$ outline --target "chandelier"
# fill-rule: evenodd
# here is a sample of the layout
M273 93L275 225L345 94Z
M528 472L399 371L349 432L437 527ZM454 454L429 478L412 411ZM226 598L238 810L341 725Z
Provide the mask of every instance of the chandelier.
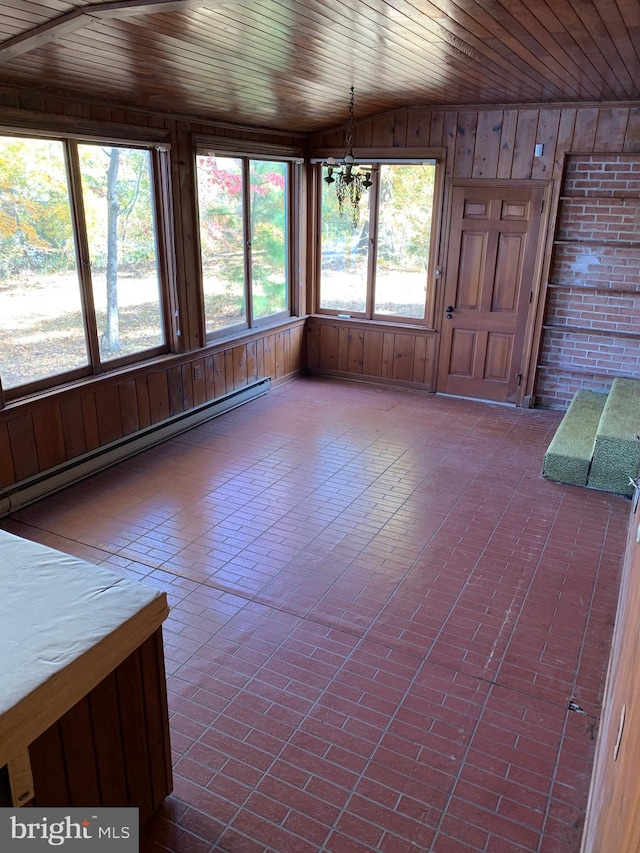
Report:
M322 165L328 170L324 180L328 185L335 184L339 212L341 216L345 216L345 204L347 200L351 206L351 215L355 229L359 222L360 201L364 190L372 187L371 171L363 171L363 168L356 163L353 153L354 119L354 86L350 90L350 97L347 124L345 130L345 152L342 158L342 166L338 165L334 157L329 157Z

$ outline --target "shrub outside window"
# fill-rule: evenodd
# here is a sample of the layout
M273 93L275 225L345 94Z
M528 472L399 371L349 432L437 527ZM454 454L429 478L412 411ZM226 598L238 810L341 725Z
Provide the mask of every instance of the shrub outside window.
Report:
M366 318L410 322L424 322L429 268L436 174L436 163L372 163L359 167L364 171L371 171L373 186L362 196L358 220L354 225L347 201L344 213L340 215L334 185L321 180L321 241L319 257L319 310L328 313L345 313ZM319 169L323 179L327 172Z
M60 139L0 136L0 378L6 399L167 351L164 299L166 287L162 285L153 173L161 153L138 147Z
M204 153L196 157L200 247L206 333L209 337L236 328L251 328L261 323L273 321L289 312L289 164L284 161Z

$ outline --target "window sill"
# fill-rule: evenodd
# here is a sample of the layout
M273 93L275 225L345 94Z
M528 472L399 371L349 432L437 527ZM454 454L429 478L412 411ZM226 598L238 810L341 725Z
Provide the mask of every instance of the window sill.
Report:
M99 383L121 382L124 375L134 381L139 375L147 375L157 368L161 368L168 363L185 361L185 354L165 353L130 363L97 374L91 373L80 378L61 382L46 388L6 400L4 407L0 408L0 413L18 409L23 406L46 401L53 397L59 396L69 393L77 393L79 389L92 387Z
M383 331L388 330L398 333L404 330L412 332L421 332L432 335L437 334L438 330L424 323L407 321L379 320L369 319L361 317L340 317L333 314L315 313L309 315L308 319L315 322L319 322L323 324L332 323L359 326Z
M213 352L226 349L258 339L266 335L288 330L304 324L306 316L291 317L251 329L243 329L235 334L209 341L202 347L182 353L168 353L132 363L98 374L91 374L5 401L5 405L0 410L3 414L19 412L21 408L31 407L35 404L45 403L52 398L63 398L66 394L77 395L79 390L93 388L99 385L121 383L124 377L133 381L140 377L148 376L157 370L182 365L199 359Z
M306 320L306 315L301 316L291 316L281 317L271 322L258 325L251 328L241 328L234 332L228 332L219 336L215 333L210 333L203 348L205 350L214 350L224 348L228 348L229 345L236 345L247 342L265 335L266 334L285 330L301 324ZM200 350L196 350L193 352L200 352Z

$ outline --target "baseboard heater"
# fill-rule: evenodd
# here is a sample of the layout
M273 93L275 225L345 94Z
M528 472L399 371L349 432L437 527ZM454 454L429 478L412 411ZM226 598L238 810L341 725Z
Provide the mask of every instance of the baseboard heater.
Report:
M271 379L264 379L211 401L192 408L157 424L140 430L131 436L123 438L25 480L0 492L0 517L16 511L44 497L168 439L263 395L270 390Z

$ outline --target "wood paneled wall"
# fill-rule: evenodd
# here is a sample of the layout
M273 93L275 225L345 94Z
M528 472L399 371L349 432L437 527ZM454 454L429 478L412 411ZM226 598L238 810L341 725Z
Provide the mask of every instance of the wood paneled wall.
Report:
M0 124L16 129L81 134L115 139L164 142L172 147L171 228L175 249L175 287L180 326L177 354L109 374L84 380L72 387L64 387L7 405L0 413L0 493L25 480L144 429L264 377L279 381L297 375L302 367L303 320L291 319L273 329L246 333L233 342L205 345L204 326L198 283L199 267L197 239L196 192L192 155L195 136L206 134L228 138L230 145L254 143L300 145L301 137L163 116L148 110L132 110L42 96L6 87L0 88Z
M104 679L29 746L35 796L32 805L36 807L134 807L138 809L140 825L144 824L161 805L173 788L162 630L158 629Z
M563 167L563 155L568 151L640 152L640 106L621 106L589 106L462 109L432 110L417 107L392 112L357 124L355 139L356 154L371 148L445 147L447 151L446 171L449 178L476 178L509 180L559 178ZM343 130L313 136L309 143L310 154L329 148L340 151L344 147ZM538 142L544 146L543 155L535 158L535 146Z
M307 319L307 366L309 371L370 381L389 382L429 390L433 389L434 381L436 337L432 332L410 326L402 327L315 316Z
M180 313L182 353L114 374L99 377L12 404L0 411L0 490L37 475L204 402L212 400L255 379L270 376L278 381L295 375L306 366L315 371L402 384L434 391L439 328L393 325L315 316L308 321L307 348L303 351L302 320L288 322L275 330L247 335L232 344L204 345L204 327L197 285L198 268L194 179L191 157L194 133L257 143L301 144L299 137L178 119L153 113L51 98L4 88L0 92L0 121L13 127L165 141L172 145L172 196L177 304ZM543 268L543 286L550 272L555 217L565 156L568 151L640 152L640 106L610 106L474 109L405 109L358 123L356 131L356 153L391 147L404 154L418 147L444 148L446 176L439 254L440 266L446 260L447 222L452 179L550 179L556 188ZM311 138L309 153L342 148L342 129ZM541 347L546 286L541 287L532 357L536 365ZM542 157L533 156L536 143L544 145ZM194 379L194 367L199 367L201 379ZM529 370L531 394L535 372Z
M545 240L539 303L537 307L531 357L528 373L527 396L535 394L537 381L543 403L564 399L558 385L568 387L574 380L569 373L556 372L553 377L554 389L552 397L544 383L552 381L536 371L541 347L547 343L543 327L549 272L552 260L555 222L566 155L570 152L640 153L640 105L566 106L551 107L456 109L439 109L413 108L400 110L357 123L355 138L355 154L362 159L372 149L397 149L399 156L410 154L412 148L441 147L446 151L446 178L441 227L440 266L445 265L448 234L448 217L453 179L474 179L513 180L536 179L552 181L553 189L548 231ZM319 349L310 350L310 366L320 372L330 372L336 369L336 352L334 336L318 337ZM309 147L310 156L324 156L328 151L343 151L343 130L338 130L311 137ZM381 376L407 375L402 360L405 356L398 350L399 365L385 363ZM436 310L431 349L433 358L437 360L439 323L443 312ZM349 327L351 335L355 335L359 324L352 320ZM536 144L544 146L542 156L535 157ZM441 294L436 293L434 304L442 306ZM359 369L346 371L357 376ZM438 288L439 284L434 282L427 285ZM439 279L440 285L445 279L444 273Z
M255 334L232 344L215 346L181 356L174 356L120 373L82 382L73 387L43 395L39 399L10 405L0 412L0 491L18 483L127 436L133 436L140 430L246 386L256 380L269 377L276 381L283 381L299 374L302 366L303 320L292 320L286 328Z

